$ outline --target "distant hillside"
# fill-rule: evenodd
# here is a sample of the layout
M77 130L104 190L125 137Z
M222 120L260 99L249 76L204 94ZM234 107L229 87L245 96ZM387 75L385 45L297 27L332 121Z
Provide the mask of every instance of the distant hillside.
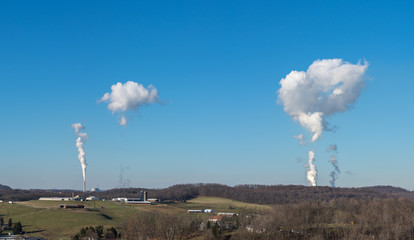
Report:
M11 190L13 189L8 186L0 184L0 191L5 190Z
M377 192L381 192L385 193L390 194L395 197L399 197L406 198L412 200L414 200L414 193L413 191L409 191L405 189L399 187L387 186L374 186L370 187L365 187L362 189L367 189L372 190Z
M163 189L140 189L136 188L120 189L113 189L101 192L95 194L103 198L110 198L122 196L129 197L139 197L140 190L144 190L148 191L148 196L152 198L159 198L164 200L181 201L189 200L199 196L220 197L249 203L262 204L274 204L297 203L315 201L329 201L334 199L351 198L362 200L370 200L376 198L391 198L395 196L386 192L368 188L333 188L325 186L313 187L298 185L239 185L234 187L218 184L182 184Z
M351 199L366 200L392 198L399 198L401 197L414 200L414 192L409 191L402 188L387 186L377 186L357 188L333 188L325 186L314 187L298 185L240 185L232 187L220 184L179 184L167 188L157 189L132 188L112 189L100 192L86 193L69 190L30 190L12 189L6 186L6 189L0 190L0 199L7 200L23 201L28 200L34 200L41 197L62 196L68 197L73 195L79 195L84 197L94 195L106 199L111 199L117 197L140 197L140 191L144 190L148 192L148 198L154 198L161 199L165 201L186 201L201 196L225 198L249 203L260 204L283 204L322 201L330 201L336 199Z
M409 191L403 188L390 186L371 186L369 187L363 187L360 189L365 189L374 191L379 192L387 193L392 194L406 193L409 192Z

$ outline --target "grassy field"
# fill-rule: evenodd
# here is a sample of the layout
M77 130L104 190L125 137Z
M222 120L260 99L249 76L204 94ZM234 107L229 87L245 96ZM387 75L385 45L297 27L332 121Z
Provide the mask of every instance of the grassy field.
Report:
M28 233L33 236L43 236L49 239L60 239L58 238L68 239L77 232L84 226L91 226L102 225L105 227L118 227L130 216L140 210L123 205L110 202L94 201L80 203L85 205L86 209L61 209L57 207L63 202L50 201L29 201L27 202L18 202L15 204L2 203L0 206L0 215L7 221L10 216L14 222L18 221L22 222L23 228ZM79 202L64 202L66 204L79 204Z
M272 208L266 205L252 204L228 199L224 198L210 197L200 197L184 202L174 203L171 205L188 210L189 209L214 209L215 212L227 212L242 213L248 211L248 212L252 211L259 212L269 210Z
M204 197L199 197L186 202L173 203L167 204L143 205L129 205L107 201L70 202L50 201L33 201L17 202L14 204L4 203L0 203L0 215L7 223L9 216L14 222L21 221L23 228L30 236L41 236L50 239L68 239L79 231L82 227L102 225L106 228L112 226L118 228L130 217L140 212L155 212L163 214L188 214L187 209L213 209L217 212L233 212L237 213L249 211L264 211L270 208L269 206L245 203L222 198ZM80 204L85 205L86 209L60 209L59 204ZM200 215L203 217L208 217L208 215Z

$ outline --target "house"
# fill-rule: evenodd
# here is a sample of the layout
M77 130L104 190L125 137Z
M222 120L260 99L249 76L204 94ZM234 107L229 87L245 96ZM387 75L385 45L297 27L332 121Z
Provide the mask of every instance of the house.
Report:
M222 220L222 216L213 216L207 220L210 222L214 222L212 223L218 222Z

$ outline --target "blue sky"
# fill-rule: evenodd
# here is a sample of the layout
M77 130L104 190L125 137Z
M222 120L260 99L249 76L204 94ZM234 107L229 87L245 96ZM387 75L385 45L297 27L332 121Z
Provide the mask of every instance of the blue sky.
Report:
M391 185L414 189L412 170L414 166L412 149L414 130L413 61L414 49L414 4L410 2L364 1L122 1L1 1L0 7L0 78L2 89L0 100L2 107L0 149L0 183L16 188L61 188L82 189L82 175L75 145L76 136L70 126L75 121L84 124L90 139L85 144L87 164L87 186L106 189L120 186L120 174L133 187L164 187L179 183L213 182L231 185L250 183L257 184L307 184L304 165L310 147L315 150L320 185L328 185L331 167L326 147L333 143L338 145L338 162L342 172L337 181L337 187L352 187L374 185ZM365 75L366 86L356 104L348 111L329 118L329 122L338 128L335 132L325 132L319 141L309 146L299 146L292 136L301 133L311 135L283 111L283 106L276 103L280 80L293 70L305 71L316 59L340 58L355 64L360 60L368 60L369 67ZM96 103L116 82L134 81L147 86L153 83L164 103L141 107L130 119L126 128L120 125L104 103Z

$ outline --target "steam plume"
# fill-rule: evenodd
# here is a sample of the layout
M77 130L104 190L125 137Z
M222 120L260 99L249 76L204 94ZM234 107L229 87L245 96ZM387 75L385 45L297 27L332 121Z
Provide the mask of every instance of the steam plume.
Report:
M83 177L83 192L87 191L86 190L86 169L87 165L85 157L86 153L85 153L83 145L83 141L84 141L88 140L88 136L87 133L83 132L80 132L80 131L85 129L85 127L80 123L75 123L71 125L75 132L75 133L78 137L76 140L76 146L78 150L78 158L81 164L82 171Z
M322 134L322 130L326 130L326 120L325 118L339 112L344 112L358 99L364 85L363 76L368 67L368 63L360 64L361 63L353 64L345 62L341 59L327 59L323 60L317 60L311 64L306 72L302 71L293 71L280 81L281 87L278 92L278 101L283 104L285 111L296 121L313 133L311 141L314 142L318 140Z
M317 186L317 171L316 167L313 163L315 160L315 156L313 151L312 150L308 152L308 164L306 165L307 169L307 179L311 185L312 186Z
M324 130L329 130L326 118L337 113L346 111L353 105L360 95L364 85L363 77L368 67L368 62L353 64L346 62L341 59L326 59L314 61L306 71L292 71L279 81L281 86L278 92L278 103L283 104L285 112L289 114L293 120L312 133L311 142L315 142L321 137ZM312 186L316 186L317 172L315 165L313 165L314 157L314 151L309 151L308 155L307 178ZM334 171L330 173L331 178L330 182L333 187L339 171L335 154L332 154L330 161L334 167ZM300 145L305 144L303 133L294 137L299 140ZM331 150L337 153L336 145L330 145Z
M121 125L126 126L128 120L125 113L132 110L136 110L137 111L140 106L158 102L158 91L154 86L150 85L146 88L141 84L131 81L129 81L123 84L119 82L111 86L111 92L105 93L98 102L108 102L108 110L112 110L112 113L116 113L120 114L120 118L119 123Z

